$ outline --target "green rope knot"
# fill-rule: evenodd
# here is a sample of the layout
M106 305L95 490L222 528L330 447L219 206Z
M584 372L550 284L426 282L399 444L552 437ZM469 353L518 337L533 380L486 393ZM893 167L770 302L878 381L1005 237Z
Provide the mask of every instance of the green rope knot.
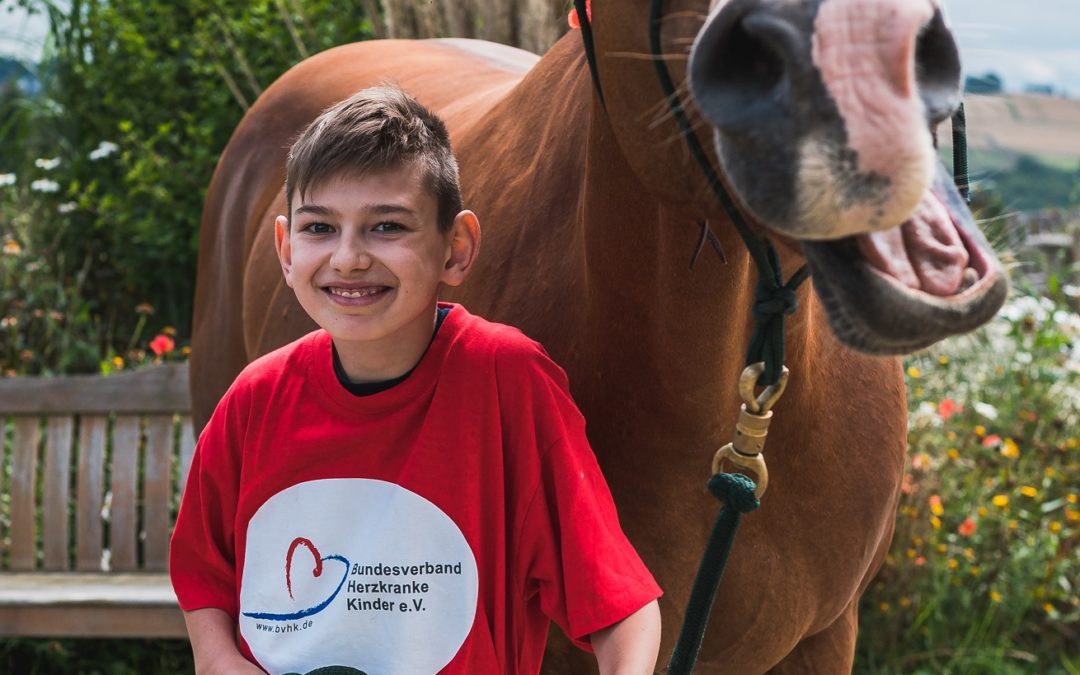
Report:
M795 290L789 286L771 287L760 283L755 290L755 301L752 306L752 314L755 320L762 322L767 321L778 315L791 315L798 309L798 302Z
M732 509L739 513L748 513L760 507L760 501L756 498L754 493L756 485L750 478L742 474L734 473L720 473L712 476L708 483L708 489L713 496L724 503L726 508Z

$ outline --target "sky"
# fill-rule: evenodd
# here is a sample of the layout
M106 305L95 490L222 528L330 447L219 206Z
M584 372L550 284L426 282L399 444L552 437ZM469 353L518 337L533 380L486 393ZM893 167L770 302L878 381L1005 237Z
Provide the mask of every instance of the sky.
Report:
M966 74L981 75L993 71L1003 78L1007 91L1020 91L1028 84L1050 84L1076 98L1080 98L1080 0L943 0L961 50L962 60ZM27 17L23 11L7 12L15 4L13 0L0 0L0 54L13 55L32 60L39 54L46 27L43 16Z

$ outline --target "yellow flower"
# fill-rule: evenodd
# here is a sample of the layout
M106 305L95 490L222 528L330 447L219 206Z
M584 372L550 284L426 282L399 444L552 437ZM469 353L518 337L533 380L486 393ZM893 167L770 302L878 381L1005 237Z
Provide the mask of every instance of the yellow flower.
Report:
M970 568L970 572L972 576L978 576L981 572L981 568L978 566L973 566Z
M985 436L986 430L983 425L978 425L974 428L974 432L976 436L981 437Z
M938 363L943 366L948 364L950 362L949 357L945 355L941 355L938 359Z
M912 559L916 557L917 553L916 549L908 548L905 553L906 557L910 559Z
M1018 521L1015 519L1010 519L1008 522L1008 527L1010 530L1014 530L1018 529Z
M1053 533L1059 533L1062 529L1062 524L1058 521L1053 521L1048 526L1049 530Z
M21 245L15 239L7 239L3 246L3 253L7 255L18 255L22 250Z
M1080 448L1080 438L1074 437L1070 437L1066 442L1066 447L1069 449L1075 449Z
M950 459L955 461L959 459L960 454L957 448L949 448L946 453L949 458Z
M984 517L988 515L988 510L984 507L979 506L977 510L977 514L981 517Z
M122 369L124 365L124 359L119 356L115 356L112 360L112 364L114 368L118 369Z
M171 337L176 335L177 331L175 327L171 326L166 326L162 328L161 333Z
M948 548L946 544L939 544L937 547L938 552L941 553L946 553Z
M990 593L990 597L991 601L995 603L1000 603L1004 597L997 591L993 589Z
M899 604L902 608L906 608L910 606L912 601L906 596L899 599Z
M1074 493L1070 493L1066 498L1068 502L1069 503L1074 505L1077 504L1078 498L1076 494Z
M930 518L930 522L934 530L939 530L941 527L941 520L937 516L933 516Z
M882 602L879 607L881 612L885 614L889 613L890 609L891 608L889 603L887 602Z
M190 356L191 352L191 347L189 346L185 346L180 350L182 356Z
M1046 467L1044 470L1044 477L1052 479L1056 477L1057 473L1056 469L1053 467Z
M955 432L950 430L946 434L946 439L951 442L956 440L957 436Z
M1037 496L1038 492L1037 488L1030 486L1023 486L1021 489L1021 494L1027 497L1033 498Z
M1009 502L1009 497L1006 495L1002 495L998 494L1000 495L995 495L992 499L992 504L1000 508L1004 508L1008 506Z
M969 547L970 548L965 548L963 552L965 557L970 561L973 561L975 558L975 553L974 549Z
M921 375L921 371L914 366L910 366L907 370L907 375L912 378L919 378Z
M1080 511L1074 510L1075 509L1065 508L1065 517L1067 521L1072 522L1080 522Z
M954 570L958 568L959 564L957 560L953 559L949 559L947 562L947 566L950 570Z
M930 497L928 501L932 514L936 516L940 516L943 515L944 511L940 496L935 494Z
M1052 614L1055 612L1055 608L1052 604L1048 602L1043 605L1044 612L1047 614Z
M1018 447L1014 440L1010 438L1006 438L1001 449L1001 454L1007 458L1014 459L1019 457L1019 452Z

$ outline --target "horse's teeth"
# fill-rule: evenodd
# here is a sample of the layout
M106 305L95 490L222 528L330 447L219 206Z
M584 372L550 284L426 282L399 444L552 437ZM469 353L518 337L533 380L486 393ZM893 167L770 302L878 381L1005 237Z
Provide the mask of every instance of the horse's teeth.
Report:
M961 292L973 286L979 279L978 273L973 267L967 267L964 271L958 292Z

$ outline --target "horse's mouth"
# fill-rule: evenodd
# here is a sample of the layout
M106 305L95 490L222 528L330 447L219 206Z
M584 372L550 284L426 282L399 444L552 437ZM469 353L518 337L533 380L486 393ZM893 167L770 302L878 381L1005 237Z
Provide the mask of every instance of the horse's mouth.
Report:
M972 330L991 318L1004 302L1009 288L1004 271L941 166L931 186L912 218L891 230L857 235L833 241L804 241L802 245L811 270L816 291L824 304L831 328L841 341L856 349L873 354L902 354L929 346L940 339Z

